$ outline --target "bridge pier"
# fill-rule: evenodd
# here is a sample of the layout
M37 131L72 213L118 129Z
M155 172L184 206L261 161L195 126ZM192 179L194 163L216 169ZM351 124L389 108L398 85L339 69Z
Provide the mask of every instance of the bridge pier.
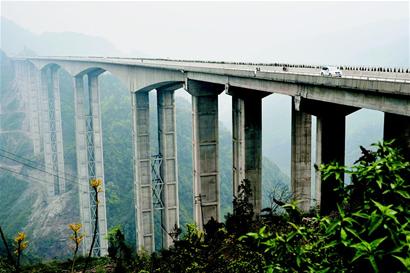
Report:
M20 98L18 107L26 116L28 122L23 125L20 129L29 136L32 142L33 152L33 156L40 156L41 152L42 136L40 126L43 126L40 122L40 114L43 114L42 110L40 106L42 101L41 96L42 95L41 88L41 76L40 72L32 63L25 61L15 61L14 63L15 81L17 89L15 94ZM51 187L48 191L52 192L55 190ZM49 179L50 183L53 183L53 178ZM17 112L17 109L13 110Z
M47 181L49 181L50 186L48 192L50 196L58 195L65 192L65 179L64 162L63 143L62 132L61 113L60 90L58 72L58 68L54 66L45 67L41 72L41 86L43 113L42 117L43 127L43 140L44 158Z
M298 111L296 108L295 98L292 98L291 144L291 188L295 199L299 201L298 206L301 210L306 212L309 211L311 204L311 130L312 124L311 115L302 111Z
M232 137L233 145L233 190L234 196L238 196L238 187L245 179L249 180L252 193L249 197L249 201L253 206L254 212L257 216L261 211L262 207L262 98L268 94L264 92L260 92L229 87L227 93L232 96L232 128L233 133Z
M135 197L136 227L137 245L139 250L144 250L150 253L155 251L154 224L154 213L152 197L151 164L150 144L149 107L149 92L138 92L131 94L131 98L133 118L133 134L134 156L134 185Z
M28 62L22 62L20 66L23 66L24 74L24 80L22 80L24 88L23 92L27 95L24 95L26 107L26 113L29 117L29 127L30 137L32 141L33 145L33 152L35 156L40 155L41 151L41 138L40 119L41 107L40 109L41 101L40 95L41 83L41 75L39 70L32 64Z
M203 82L188 80L185 85L186 90L192 95L192 112L193 120L192 124L193 136L193 176L194 206L194 220L200 229L212 218L219 222L220 219L220 200L219 196L220 188L219 168L218 159L219 138L218 127L218 95L224 90L224 86L220 85Z
M83 229L86 234L82 250L85 256L91 245L92 238L95 228L97 229L97 235L94 247L93 246L92 256L105 256L108 252L106 212L105 191L102 139L100 102L98 79L99 73L91 73L87 75L87 88L88 94L85 92L83 75L75 77L74 100L75 98L75 121L76 143L77 165L77 172L79 188L80 210L81 223L83 224ZM102 179L102 191L98 193L98 203L95 202L95 193L90 184L90 179ZM98 205L98 218L97 227L95 227L96 209Z
M169 248L173 243L173 239L169 234L177 227L179 227L179 209L178 186L178 173L177 146L176 123L176 118L174 94L176 87L164 87L157 90L158 131L159 154L162 156L162 162L160 170L161 177L163 181L163 186L161 194L163 208L161 212L162 222L161 232L162 236L163 248Z
M345 115L334 113L330 116L329 114L317 117L317 128L316 151L316 163L319 167L321 164L327 164L333 162L339 163L339 165L344 166L345 154ZM320 173L317 173L316 180L316 197L317 201L320 205L321 214L326 215L333 211L337 211L337 207L336 205L339 200L339 198L333 189L338 182L332 177L329 178L325 181L323 181ZM343 175L340 179L344 180Z
M345 130L346 124L345 117L359 108L354 107L307 99L297 96L293 98L292 109L292 147L292 185L296 189L292 192L296 195L303 194L310 197L310 163L308 168L308 162L310 162L310 149L309 139L310 123L308 115L315 115L317 119L316 144L316 165L327 164L332 162L336 162L340 165L344 165L345 155ZM325 181L322 180L321 173L317 170L315 185L316 199L316 203L320 205L320 210L321 214L325 215L337 210L337 203L339 198L333 190L337 182L334 178L329 178ZM302 200L302 209L307 210L310 202ZM296 155L296 152L301 152L305 154ZM297 180L301 181L302 186ZM296 132L295 136L293 132Z
M388 113L384 113L384 140L388 141L394 139L394 146L401 149L402 153L406 160L410 161L410 117L406 116Z

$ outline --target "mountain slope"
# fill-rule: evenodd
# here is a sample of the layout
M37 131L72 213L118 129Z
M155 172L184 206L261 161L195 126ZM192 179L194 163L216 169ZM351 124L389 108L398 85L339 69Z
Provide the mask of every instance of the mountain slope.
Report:
M100 37L86 35L78 33L69 32L53 33L49 32L38 35L34 34L27 30L17 25L11 21L1 17L0 23L1 29L1 48L10 56L17 55L28 48L33 51L38 55L53 56L57 55L80 56L123 56L124 54L114 47L115 46L108 41Z

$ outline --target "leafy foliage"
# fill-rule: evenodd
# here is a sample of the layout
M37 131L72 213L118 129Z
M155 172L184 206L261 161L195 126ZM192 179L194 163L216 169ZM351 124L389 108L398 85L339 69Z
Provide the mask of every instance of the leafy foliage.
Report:
M360 272L409 272L410 235L409 192L410 163L388 144L377 144L375 152L362 148L362 155L353 167L349 168L332 164L321 166L322 176L330 181L336 181L334 188L340 196L337 213L326 216L302 214L298 209L296 202L284 203L280 200L273 200L283 208L278 215L269 210L269 217L254 215L253 209L248 199L250 194L249 181L243 181L233 202L233 213L226 215L226 223L219 223L212 219L201 229L193 224L188 224L186 230L180 238L176 237L173 246L149 256L145 253L138 253L134 256L125 242L125 237L118 227L109 232L110 250L110 258L93 259L91 265L93 272L193 272L197 273L208 272L216 273L229 272ZM49 263L39 271L40 265L25 268L23 272L62 272L68 267L69 263ZM351 174L352 184L343 185L341 172ZM84 263L84 259L78 258L79 264Z
M338 192L341 201L337 204L338 208L338 213L332 216L303 218L301 222L289 221L285 227L265 226L257 232L251 233L240 239L253 238L264 251L266 259L269 260L268 272L408 272L410 259L409 194L410 163L405 161L399 153L388 144L378 143L376 152L361 148L363 154L352 168L331 164L321 167L322 174L324 179L335 178L338 183L333 189ZM342 179L343 172L350 174L352 178L352 184L345 186Z

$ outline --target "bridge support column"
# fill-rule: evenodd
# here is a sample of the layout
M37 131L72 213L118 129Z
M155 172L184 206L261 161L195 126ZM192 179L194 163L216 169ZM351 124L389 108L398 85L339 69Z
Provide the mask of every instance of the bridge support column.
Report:
M258 95L256 91L252 91L254 94L245 94L231 89L227 91L232 97L232 110L233 132L233 191L235 196L238 196L238 186L246 179L249 181L252 192L248 199L253 206L255 214L260 214L262 202L262 117L262 96Z
M292 115L291 138L291 188L295 199L299 201L298 206L303 211L309 211L311 203L311 125L312 127L311 119L311 115L301 111L296 111L295 106L294 97L292 100Z
M30 134L33 144L33 152L36 156L40 155L41 149L41 144L40 121L40 107L41 101L40 96L41 82L41 75L39 70L31 63L25 62L24 64L25 68L25 72L26 76L25 81L27 83L26 92L29 92L27 101L28 103L27 114L30 119Z
M393 145L401 149L403 155L406 159L410 161L410 116L405 116L388 113L384 113L384 140L388 141L394 139L395 141Z
M20 61L14 61L14 65L16 89L16 96L20 97L19 104L20 111L24 112L27 118L28 122L23 124L20 129L31 138L33 151L34 156L40 156L42 151L41 150L42 135L40 132L40 126L44 125L40 123L40 114L44 114L40 106L43 100L40 98L42 94L41 89L41 75L39 70L30 62L18 60ZM49 180L52 185L53 182L53 176ZM49 190L53 193L53 185ZM13 110L17 112L17 109Z
M176 117L174 95L174 88L162 88L157 90L158 131L159 148L159 152L162 157L162 164L160 169L160 173L163 180L162 199L164 207L162 211L162 236L163 248L167 248L173 244L173 239L169 234L177 227L179 227L179 210L178 187L177 153L176 134Z
M316 163L319 167L322 164L327 164L333 162L339 163L340 165L344 165L345 153L345 115L335 113L329 114L317 117L317 128L316 151ZM319 172L316 177L316 196L317 202L320 202L320 208L321 214L326 215L333 211L337 211L337 207L336 205L339 200L339 198L333 189L334 189L337 182L335 179L330 178L323 182Z
M192 110L193 120L192 124L193 132L193 175L194 205L194 219L197 225L201 228L212 218L219 222L220 204L219 199L220 185L218 157L219 140L218 139L218 95L224 90L224 86L208 83L188 80L185 86L186 90L192 95Z
M81 222L82 222L86 236L83 246L83 254L86 255L91 245L92 238L95 228L97 232L96 240L92 252L92 256L105 256L108 252L106 212L105 191L102 139L101 120L100 99L98 83L98 74L87 74L88 95L86 94L84 86L84 76L77 76L75 79L75 87L74 91L75 103L75 117L77 165L79 189L80 209ZM95 193L89 183L91 179L102 179L101 192L98 193L98 204L95 200ZM97 225L95 222L97 217L96 210L98 205L98 220Z
M58 195L65 192L65 181L64 160L63 145L62 132L61 113L60 92L58 72L58 68L54 67L48 67L41 71L41 78L43 109L43 115L42 119L43 123L43 137L44 153L45 169L48 173L47 178L51 185L48 191L50 196Z
M150 142L149 129L150 131L149 120L149 92L139 92L137 93L132 93L133 131L134 159L134 179L136 222L136 226L137 246L139 250L144 250L150 253L155 250L154 229L154 216L152 196L151 169Z
M299 140L297 134L292 137L292 151L304 150L305 156L302 162L297 163L298 155L293 155L292 160L292 173L297 177L297 170L293 171L294 165L297 169L297 164L302 171L305 167L304 178L307 183L309 154L308 146L304 146L297 147L298 143L309 145L308 135L309 127L308 116L302 116L308 114L317 116L316 151L316 165L327 164L332 162L336 162L340 165L344 165L345 153L345 125L346 127L345 117L359 108L302 98L300 95L293 98L293 105L294 109L304 113L293 113L292 120L296 120L292 126L292 131L298 132L297 124L308 127L298 129L303 132L301 132ZM339 196L333 191L338 182L333 178L329 178L325 181L322 181L321 173L317 170L315 183L316 199L316 203L320 205L320 210L321 214L326 215L338 209L336 205L339 200ZM302 190L306 195L310 195L310 191L302 186ZM300 86L302 94L304 90L304 86ZM295 146L294 148L293 141L295 141ZM297 162L293 162L294 158ZM292 176L292 184L294 180Z

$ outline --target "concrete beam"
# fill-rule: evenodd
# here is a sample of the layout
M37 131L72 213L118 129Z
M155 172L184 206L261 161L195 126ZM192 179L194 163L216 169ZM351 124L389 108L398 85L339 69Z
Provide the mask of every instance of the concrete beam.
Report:
M397 115L388 113L384 113L384 140L388 141L393 139L395 140L393 144L396 147L400 149L402 153L406 160L410 161L410 117L406 116Z
M203 81L218 84L229 84L230 86L247 89L282 94L292 96L296 96L301 94L301 97L315 100L325 102L347 106L370 109L402 115L410 116L410 95L409 83L400 83L381 81L376 81L323 77L319 76L287 75L284 73L263 79L255 77L252 71L236 71L244 75L240 76L232 76L225 74L200 73L196 72L187 72L188 79L192 80ZM268 72L257 72L263 74Z
M137 246L139 250L144 250L150 253L155 251L154 224L154 214L152 198L151 164L149 125L149 92L138 92L136 93L131 93L131 97L133 118L133 134L134 156L134 188L136 220L136 228Z
M163 180L162 198L164 206L162 212L162 236L163 248L169 248L173 243L173 239L169 234L177 227L179 227L179 209L178 186L178 168L177 151L176 118L174 94L175 88L162 88L157 90L158 131L159 152L162 156L163 161L160 170L161 176Z
M292 115L291 138L291 187L294 198L299 201L298 205L301 210L306 212L309 211L311 204L311 130L312 124L311 115L301 111L297 111L295 108L295 99L292 97Z
M226 88L222 85L216 85L194 81L188 81L185 85L186 90L192 95L193 131L193 169L194 209L194 220L201 229L212 217L219 222L220 207L219 196L220 188L220 184L218 160L218 150L219 146L218 133L218 95Z

